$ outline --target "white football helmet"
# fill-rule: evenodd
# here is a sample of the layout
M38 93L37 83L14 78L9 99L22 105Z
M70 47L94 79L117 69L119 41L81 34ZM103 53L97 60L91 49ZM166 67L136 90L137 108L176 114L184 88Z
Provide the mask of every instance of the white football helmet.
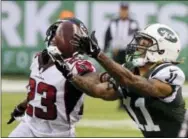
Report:
M131 60L133 64L133 65L138 67L143 66L147 63L166 62L176 62L180 52L180 40L176 32L172 29L166 25L157 23L158 24L153 24L148 26L142 30L137 32L134 37L132 41L128 45L126 51L127 55L132 55ZM138 38L146 38L150 40L152 40L152 45L149 47L147 47L139 46L138 42ZM138 56L138 53L136 53L138 49L144 49L145 51L145 57Z

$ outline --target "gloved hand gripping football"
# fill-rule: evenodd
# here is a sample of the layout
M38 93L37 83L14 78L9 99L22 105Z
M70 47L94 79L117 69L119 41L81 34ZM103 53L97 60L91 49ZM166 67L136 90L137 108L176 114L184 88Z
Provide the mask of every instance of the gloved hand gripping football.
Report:
M95 31L92 32L90 38L89 36L85 37L87 36L83 36L79 34L75 34L73 40L71 40L71 44L79 49L77 50L80 51L82 53L84 52L85 53L89 56L94 58L98 58L97 57L101 50L99 46L98 47L98 42L95 36Z

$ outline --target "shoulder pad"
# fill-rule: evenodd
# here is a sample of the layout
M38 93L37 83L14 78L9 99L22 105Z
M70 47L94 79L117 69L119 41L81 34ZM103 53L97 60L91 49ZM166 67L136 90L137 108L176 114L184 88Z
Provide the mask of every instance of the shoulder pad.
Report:
M154 74L151 74L150 78L155 79L157 79L161 81L172 85L176 85L181 86L183 85L185 80L185 76L182 70L178 67L174 65L169 65L171 66L167 66L159 70ZM154 71L155 73L155 70Z
M70 59L67 61L74 74L84 75L85 74L91 72L95 72L96 70L92 63L90 61L81 59Z

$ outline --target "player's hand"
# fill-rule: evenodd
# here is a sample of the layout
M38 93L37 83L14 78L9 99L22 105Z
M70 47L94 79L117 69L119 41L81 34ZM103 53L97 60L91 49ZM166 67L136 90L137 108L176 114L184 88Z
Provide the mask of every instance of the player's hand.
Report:
M24 115L23 114L26 112L22 110L20 110L17 106L11 114L11 117L7 123L7 124L11 124L14 120L15 122L15 117L19 117Z
M71 42L72 45L76 46L81 53L83 53L83 52L90 56L90 57L97 58L97 57L101 50L99 46L98 47L98 42L95 36L95 31L92 32L90 38L89 36L85 37L87 36L82 36L78 34L75 34L75 35L72 41Z
M56 67L63 75L66 79L71 80L71 79L73 76L72 72L68 65L65 61L60 62L56 61L54 61L54 63Z
M49 57L50 56L56 67L63 75L66 79L71 79L73 75L71 70L70 69L68 65L64 60L64 59L61 55L61 54L57 48L57 47L49 46L47 49Z

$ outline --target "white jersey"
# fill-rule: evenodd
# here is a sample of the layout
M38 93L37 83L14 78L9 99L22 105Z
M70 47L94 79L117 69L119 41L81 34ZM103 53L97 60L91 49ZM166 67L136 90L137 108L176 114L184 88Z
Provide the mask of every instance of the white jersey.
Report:
M156 67L150 76L149 79L155 79L160 80L160 81L168 84L174 87L173 90L172 94L164 98L160 99L162 101L168 103L172 102L176 97L179 89L182 88L185 81L185 76L183 72L179 67L175 65L171 65L169 63L165 63L163 64L162 64ZM169 64L170 66L165 66ZM164 65L164 69L163 67Z
M83 102L84 96L82 92L78 90L63 77L62 73L58 71L54 65L50 67L43 72L42 73L42 68L39 72L39 68L38 55L33 60L30 68L31 72L30 77L28 88L28 97L29 101L24 120L28 125L31 130L36 137L71 137L74 133L75 123L79 121L82 115L83 106ZM67 59L68 63L75 74L82 73L83 66L86 66L89 71L94 73L95 69L89 61L81 59Z

